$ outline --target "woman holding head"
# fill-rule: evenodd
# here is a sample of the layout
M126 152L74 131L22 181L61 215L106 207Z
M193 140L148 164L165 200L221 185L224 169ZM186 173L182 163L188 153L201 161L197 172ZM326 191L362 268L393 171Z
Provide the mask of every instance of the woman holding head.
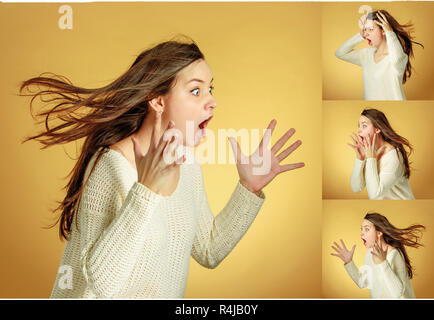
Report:
M385 10L377 10L368 13L360 19L361 31L346 41L336 50L335 56L340 59L361 66L363 71L364 100L406 100L405 94L403 89L403 85L410 77L412 73L412 66L410 60L413 56L413 44L423 45L412 40L410 33L412 24L401 25ZM368 48L355 50L354 47L365 40L368 40Z
M347 144L355 150L356 156L350 182L352 190L356 193L362 191L366 187L368 193L369 199L376 200L415 200L409 182L410 173L409 156L413 149L408 140L396 133L392 128L384 113L376 109L365 109L361 114L358 123L358 136L354 132L351 138L353 143Z
M249 156L242 155L238 144L234 138L229 138L234 151L239 178L229 202L215 218L209 207L200 166L188 147L194 147L204 138L206 128L217 105L212 93L213 77L211 69L195 42L166 41L141 53L120 77L104 87L92 89L78 87L61 78L38 77L27 80L21 85L21 90L32 85L45 86L48 90L32 94L33 98L54 95L55 107L38 115L56 116L62 123L26 140L36 139L47 146L84 139L80 156L72 172L72 177L67 186L67 195L59 207L62 211L58 220L61 237L67 240L56 281L51 294L51 298L179 298L183 297L188 274L190 255L200 264L208 268L214 268L230 253L254 220L264 200L263 188L282 172L302 167L303 163L280 165L282 161L302 143L298 141L282 151L279 151L293 134L295 129L288 130L269 150L267 146L277 121L271 122L256 152ZM270 161L270 169L260 175L254 172L258 158ZM193 134L188 135L190 125Z
M422 231L426 228L422 225L412 225L406 228L400 229L391 224L385 216L377 213L368 213L365 216L361 226L361 238L365 247L368 248L365 257L363 266L359 269L352 260L356 245L349 251L341 238L341 246L335 241L332 249L337 253L331 253L331 255L338 257L344 262L344 267L348 274L361 289L366 288L370 289L371 298L415 298L411 280L414 275L414 270L405 247L417 248L422 246L419 242Z

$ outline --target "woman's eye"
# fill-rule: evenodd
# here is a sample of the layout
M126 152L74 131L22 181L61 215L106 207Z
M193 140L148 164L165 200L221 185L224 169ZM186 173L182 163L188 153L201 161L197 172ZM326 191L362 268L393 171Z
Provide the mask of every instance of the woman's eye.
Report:
M194 93L192 94L198 96L199 94L199 90L200 89L196 88L192 90L191 89L191 93Z
M214 89L214 87L212 86L210 87L209 88L209 92L212 96L212 93Z

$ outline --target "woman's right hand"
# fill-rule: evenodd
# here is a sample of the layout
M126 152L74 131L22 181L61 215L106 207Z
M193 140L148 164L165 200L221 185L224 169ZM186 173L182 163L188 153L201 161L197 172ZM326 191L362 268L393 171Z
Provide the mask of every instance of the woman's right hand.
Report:
M348 143L348 145L354 149L356 153L357 158L362 161L366 158L365 157L364 147L361 141L360 140L358 135L356 135L353 131L353 135L349 137L352 139L352 140L354 144Z
M366 14L364 15L359 19L360 34L364 40L365 39L366 39L365 35L365 31L367 19L367 15Z
M164 134L160 136L161 122L161 113L156 112L155 118L155 122L148 151L145 155L138 141L133 137L131 138L133 143L138 177L138 182L144 185L153 192L160 194L174 170L181 164L185 162L185 155L175 160L175 151L179 144L181 139L175 135L168 134L174 125L173 121L169 121L168 127Z
M354 245L350 251L347 249L342 239L340 239L342 246L341 248L335 241L334 244L336 246L332 246L332 247L337 253L338 254L332 253L330 254L337 257L338 257L346 264L350 263L352 260L356 245Z

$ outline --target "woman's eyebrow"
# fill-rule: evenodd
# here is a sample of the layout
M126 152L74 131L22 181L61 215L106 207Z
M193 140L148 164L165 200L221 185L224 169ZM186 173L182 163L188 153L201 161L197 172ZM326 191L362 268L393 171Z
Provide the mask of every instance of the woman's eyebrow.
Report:
M205 83L205 81L201 79L195 78L192 79L187 82L188 83L195 81L203 83ZM213 78L212 78L210 82L214 81L213 80Z

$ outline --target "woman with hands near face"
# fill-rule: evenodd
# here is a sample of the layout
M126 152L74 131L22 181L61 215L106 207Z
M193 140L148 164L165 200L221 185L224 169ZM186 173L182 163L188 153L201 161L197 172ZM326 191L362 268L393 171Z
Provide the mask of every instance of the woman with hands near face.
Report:
M353 261L353 256L357 245L353 245L352 249L348 250L343 240L340 240L340 245L336 242L330 247L335 251L330 254L339 258L343 261L345 269L354 282L362 289L369 287L371 298L415 298L411 280L413 277L413 268L405 248L407 246L416 248L420 246L419 240L425 227L421 225L414 225L401 229L394 226L383 215L376 213L367 213L362 221L360 237L364 245L368 250L365 257L363 266L359 269Z
M409 183L410 169L408 157L412 151L412 147L408 140L397 134L392 128L384 113L376 109L365 109L361 114L358 123L358 134L353 133L350 137L352 141L348 144L355 152L356 156L350 181L351 189L356 193L362 191L366 186L369 199L376 200L388 199L401 200L412 200L414 197Z
M29 139L46 138L45 145L52 145L85 138L81 154L73 173L66 196L60 207L59 233L66 242L60 266L69 266L73 275L70 285L64 286L63 271L58 273L51 294L51 298L183 298L186 286L191 256L205 268L215 269L238 243L255 219L265 199L263 189L279 174L303 167L304 163L283 164L284 160L301 145L300 140L284 147L296 130L290 129L269 149L269 145L276 121L271 121L256 151L250 155L244 155L235 139L229 139L234 152L239 179L233 186L219 180L220 187L228 187L233 190L230 198L222 210L214 216L209 206L200 164L189 147L196 147L206 135L206 128L213 117L217 103L213 95L213 72L195 42L166 41L140 53L128 70L111 84L97 89L84 89L56 79L36 77L23 82L22 88L34 84L47 86L55 90L38 92L35 96L49 92L69 100L54 107L47 115L47 121L51 112L63 111L61 120L67 122ZM73 111L83 106L89 107L91 112L78 119ZM265 161L264 171L258 170ZM56 131L66 127L70 130Z
M359 23L360 31L346 41L336 50L335 56L340 59L361 66L363 71L364 100L406 100L405 94L403 89L403 85L411 75L412 71L412 67L409 58L413 57L413 43L423 46L419 43L412 40L413 38L410 34L410 30L411 24L401 25L385 10L377 10L368 13L359 19ZM369 47L360 49L354 49L355 46L366 40Z

